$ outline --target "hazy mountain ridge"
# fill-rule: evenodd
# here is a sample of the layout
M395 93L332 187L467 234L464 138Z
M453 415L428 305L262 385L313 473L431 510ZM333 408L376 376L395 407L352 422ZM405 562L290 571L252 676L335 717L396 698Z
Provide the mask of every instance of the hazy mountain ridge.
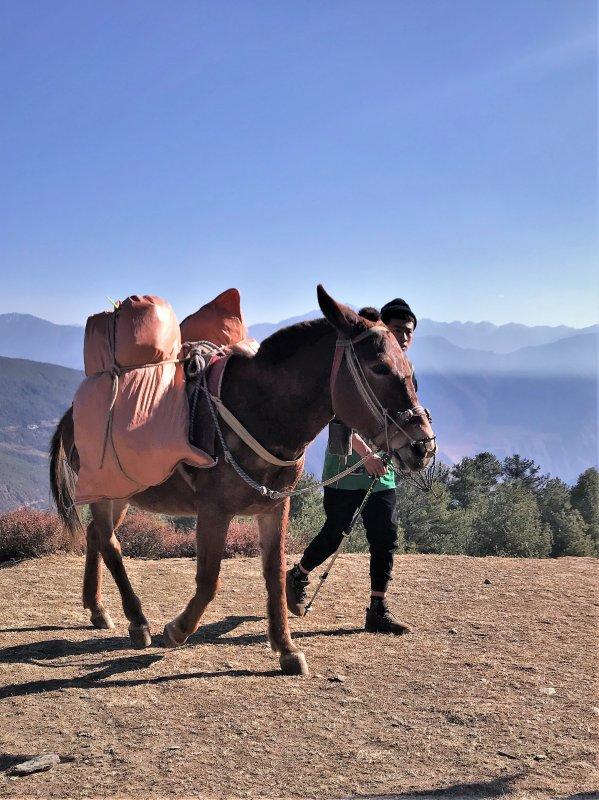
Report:
M69 325L59 325L29 314L0 314L0 356L38 361L45 363L52 363L75 369L83 369L83 343L84 327Z
M564 325L552 326L527 326L522 324L510 323L499 326L489 322L438 322L425 318L418 320L417 331L417 339L425 336L441 337L457 347L469 350L487 351L497 354L506 354L527 347L542 345L581 334L599 334L599 324L578 329ZM322 316L320 310L312 310L306 314L282 320L277 323L259 323L249 327L250 334L259 341L283 327Z
M498 326L488 322L437 322L425 318L419 321L417 330L420 336L440 336L459 347L489 351L499 354L506 354L527 347L545 345L562 339L581 334L599 334L599 325L594 325L579 329L563 325L553 326L530 326L514 323L509 323Z
M430 371L439 373L474 374L523 374L543 376L555 375L584 376L592 376L597 374L597 335L593 333L572 335L547 344L524 347L509 353L498 354L491 351L461 348L442 337L434 336L415 336L413 345L409 352L409 356L417 372Z
M488 353L497 356L513 354L526 348L544 346L559 341L582 335L598 335L599 324L580 329L563 326L526 326L513 323L497 326L487 322L476 323L466 322L439 323L425 318L419 321L413 352L415 361L419 349L428 367L429 359L446 354L450 362L466 363L474 369L478 369L480 364L489 364ZM59 325L31 315L13 313L0 315L0 356L27 359L57 364L75 369L83 369L83 342L84 330L83 326ZM250 335L261 341L275 331L283 327L322 316L321 312L315 309L305 314L282 320L276 323L258 323L249 327ZM501 359L494 359L492 368L505 369ZM457 352L447 348L443 341L466 352ZM423 344L428 338L433 338L437 344ZM525 354L521 354L520 359L525 358Z

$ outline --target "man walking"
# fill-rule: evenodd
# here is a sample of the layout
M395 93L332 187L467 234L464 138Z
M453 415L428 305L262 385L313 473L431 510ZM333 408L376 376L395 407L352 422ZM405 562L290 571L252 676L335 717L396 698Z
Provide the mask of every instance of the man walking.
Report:
M398 634L408 633L410 628L394 618L385 601L386 592L391 578L394 552L397 545L397 526L395 510L395 473L392 467L387 465L356 432L351 434L352 453L347 459L334 454L327 447L322 479L327 480L366 457L364 465L340 480L324 488L324 507L326 519L322 529L307 547L298 563L287 572L286 590L288 609L300 617L304 612L310 572L324 562L339 546L346 528L362 502L373 477L377 478L361 513L370 550L371 600L366 612L365 631ZM384 305L379 316L375 308L363 308L357 313L373 321L382 320L392 332L404 352L411 346L417 319L407 303L402 298L397 298Z

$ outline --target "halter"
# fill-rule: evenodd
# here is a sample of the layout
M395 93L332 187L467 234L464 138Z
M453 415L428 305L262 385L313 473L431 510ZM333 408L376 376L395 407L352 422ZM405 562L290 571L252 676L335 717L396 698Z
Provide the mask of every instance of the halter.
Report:
M391 425L400 431L406 439L406 444L414 448L421 444L426 448L427 443L435 441L435 436L422 438L417 440L410 436L403 426L408 424L415 416L425 415L430 423L431 417L430 412L422 406L417 405L398 413L395 419L381 404L367 380L354 348L355 344L377 332L388 332L387 327L380 325L376 325L352 338L344 337L340 335L337 339L330 380L331 398L332 400L335 384L342 361L345 355L349 372L364 403L381 428L372 441L379 447L385 441L387 453L391 450L389 440L389 429Z

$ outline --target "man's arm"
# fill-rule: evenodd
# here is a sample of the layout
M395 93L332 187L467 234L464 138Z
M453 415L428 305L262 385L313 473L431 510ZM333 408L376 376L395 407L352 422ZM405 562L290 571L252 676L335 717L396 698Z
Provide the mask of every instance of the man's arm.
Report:
M381 458L375 455L371 448L363 440L355 431L352 435L352 447L361 457L370 456L365 462L364 465L369 474L373 476L381 477L387 472L387 466Z

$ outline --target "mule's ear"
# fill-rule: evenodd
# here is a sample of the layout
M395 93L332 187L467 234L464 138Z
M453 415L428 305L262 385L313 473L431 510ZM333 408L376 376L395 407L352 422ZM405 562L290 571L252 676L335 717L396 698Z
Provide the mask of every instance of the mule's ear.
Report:
M337 302L329 295L321 284L317 285L317 294L319 306L326 319L340 332L347 336L351 336L355 332L356 326L359 326L360 319L356 313L349 307Z

